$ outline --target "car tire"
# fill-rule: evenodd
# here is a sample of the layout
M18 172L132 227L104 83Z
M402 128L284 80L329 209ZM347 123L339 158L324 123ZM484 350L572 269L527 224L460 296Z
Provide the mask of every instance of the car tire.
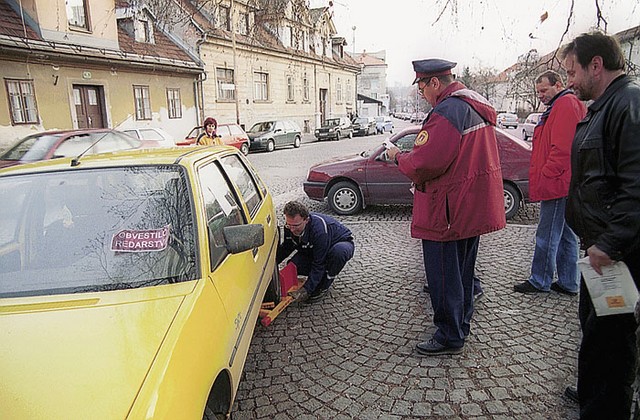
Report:
M241 147L240 148L241 153L246 156L249 152L249 147L248 143L242 143Z
M348 137L350 139L354 138L353 137L353 131L350 131Z
M301 140L299 136L296 136L294 140L294 145L293 143L294 148L299 148L301 145Z
M335 141L339 141L340 139L340 132L338 131L336 132Z
M273 302L277 305L281 299L281 284L279 274L278 266L275 265L273 274L269 283L266 290L263 301L266 302Z
M269 140L266 148L267 152L273 152L275 149L275 144L273 140Z
M517 188L511 184L505 183L504 182L503 187L505 214L507 220L512 219L518 212L520 208L521 204L521 195Z
M354 183L346 181L341 181L331 187L327 195L329 207L336 213L340 215L352 215L358 213L363 207L363 200L359 188Z

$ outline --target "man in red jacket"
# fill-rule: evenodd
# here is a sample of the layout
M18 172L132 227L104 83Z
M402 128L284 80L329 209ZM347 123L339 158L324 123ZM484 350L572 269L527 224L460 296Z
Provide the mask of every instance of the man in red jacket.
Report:
M540 219L537 227L535 248L529 280L515 285L514 290L521 293L546 293L552 290L563 294L575 296L579 289L579 274L577 263L579 248L577 237L565 221L565 209L571 175L571 147L577 124L586 115L586 107L570 90L564 89L560 74L550 70L537 77L535 86L538 97L547 107L534 130L532 151L529 174L529 192L531 201L540 201ZM558 282L552 282L557 271Z
M434 314L434 323L437 328L432 338L415 346L419 355L460 354L469 333L473 309L473 277L480 235L501 229L506 225L504 206L502 177L495 130L496 112L485 98L456 81L450 70L457 64L440 58L413 61L419 93L434 107L423 123L411 152L403 153L396 147L388 149L388 155L399 165L399 170L413 181L415 187L411 229L411 236L422 240L423 256Z

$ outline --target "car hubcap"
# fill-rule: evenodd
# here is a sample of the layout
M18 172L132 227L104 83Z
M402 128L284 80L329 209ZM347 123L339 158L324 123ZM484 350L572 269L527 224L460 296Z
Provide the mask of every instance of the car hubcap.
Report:
M514 199L511 195L510 193L504 192L504 203L505 213L506 213L510 212L513 207L514 203Z
M336 207L344 211L348 211L354 208L357 202L357 198L352 190L345 189L341 189L335 194L334 201Z

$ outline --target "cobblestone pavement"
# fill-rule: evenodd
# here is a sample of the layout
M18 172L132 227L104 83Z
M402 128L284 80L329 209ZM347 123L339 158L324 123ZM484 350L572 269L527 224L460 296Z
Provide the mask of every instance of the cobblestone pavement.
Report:
M553 293L535 296L514 294L512 284L528 279L538 207L529 205L504 230L481 237L477 268L486 293L476 306L471 333L462 355L423 357L414 352L414 345L433 333L431 302L422 288L425 279L419 240L410 238L410 208L405 206L372 206L356 216L339 217L355 234L356 254L336 280L329 296L316 304L293 304L268 327L257 326L234 407L233 419L408 419L426 418L495 419L577 419L577 406L564 400L561 395L566 385L574 383L580 334L577 316L577 298ZM280 217L282 205L290 199L298 199L310 205L313 210L330 213L327 204L308 201L300 185L310 165L326 158L366 149L381 142L382 136L323 143L304 143L300 149L289 149L249 156L274 195Z

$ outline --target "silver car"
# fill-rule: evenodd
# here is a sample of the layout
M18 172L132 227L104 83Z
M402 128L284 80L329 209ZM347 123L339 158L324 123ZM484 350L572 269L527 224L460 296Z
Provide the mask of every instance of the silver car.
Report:
M523 125L522 134L524 140L526 141L532 138L533 136L534 129L537 124L542 113L530 113L527 117Z

